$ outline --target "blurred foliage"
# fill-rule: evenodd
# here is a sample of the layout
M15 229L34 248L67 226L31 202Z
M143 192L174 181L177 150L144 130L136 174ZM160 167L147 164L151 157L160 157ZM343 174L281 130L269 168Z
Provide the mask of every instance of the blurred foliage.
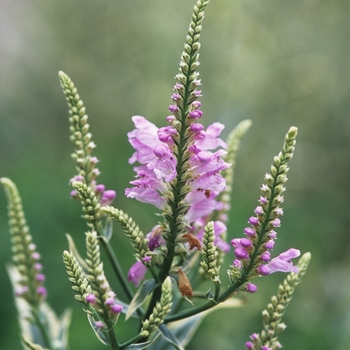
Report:
M286 314L287 331L280 338L285 349L350 349L350 267L349 211L350 97L350 20L350 2L346 0L233 0L213 0L207 9L202 38L201 63L203 123L207 125L217 120L226 125L226 135L241 119L252 118L253 126L244 140L238 160L229 237L240 236L259 196L259 188L273 157L280 150L285 132L292 124L299 128L296 154L292 162L276 254L292 246L313 254L311 265ZM49 292L49 301L60 313L68 304L74 309L70 341L72 349L103 349L90 330L84 314L75 301L61 261L61 253L67 246L65 232L71 233L82 247L84 227L79 204L69 199L68 181L74 174L74 166L69 156L73 149L68 138L68 114L56 73L62 69L73 79L87 108L100 162L101 181L118 192L116 205L137 219L145 233L157 222L152 207L125 198L123 192L134 175L128 161L132 151L125 134L132 129L131 115L141 114L160 126L164 125L178 63L194 2L186 0L111 0L86 1L0 0L0 176L10 177L20 190L32 234L42 255ZM249 335L261 327L260 313L284 276L275 275L259 280L259 293L249 296L245 310L217 311L206 320L187 349L242 349ZM0 338L0 349L20 350L16 316L4 263L10 262L10 241L7 224L5 195L0 191L0 226L2 243L0 247L0 312L3 316ZM116 230L114 240L117 253L131 265L132 250L120 231ZM133 331L121 323L123 337ZM228 254L227 265L234 256Z

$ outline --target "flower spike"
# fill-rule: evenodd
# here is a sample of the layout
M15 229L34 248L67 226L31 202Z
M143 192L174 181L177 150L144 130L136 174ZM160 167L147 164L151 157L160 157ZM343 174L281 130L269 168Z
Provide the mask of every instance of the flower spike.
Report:
M157 302L154 308L152 313L148 319L142 322L142 328L140 333L143 337L147 337L159 327L163 323L165 318L170 311L172 306L172 285L171 278L168 276L163 283L161 289L161 297L160 302Z
M76 163L76 168L79 173L70 180L71 183L78 181L85 183L93 189L100 200L102 206L111 204L116 195L116 192L112 190L105 191L105 186L101 184L96 185L96 179L100 172L96 165L99 161L97 157L92 156L92 151L96 146L92 139L92 135L89 131L88 116L82 100L81 100L76 87L72 81L64 72L60 71L59 76L60 83L66 98L68 104L70 117L69 119L70 123L71 140L75 146L75 151L72 156ZM71 197L76 197L77 193L75 190L71 192Z
M59 79L68 104L70 117L69 119L70 123L71 139L75 146L75 151L72 155L72 157L76 162L78 174L86 184L90 184L99 174L99 172L95 165L98 161L96 157L91 157L91 152L96 146L92 140L92 136L89 131L88 116L82 100L81 100L76 87L72 81L64 72L60 71L59 74Z
M255 216L250 217L248 221L250 227L245 228L244 231L246 238L236 238L231 241L236 258L228 273L234 281L241 278L242 269L248 270L248 279L261 275L265 275L277 271L293 271L293 266L290 262L291 258L298 256L297 250L292 249L282 255L282 259L274 260L267 264L271 260L270 252L273 248L276 237L276 233L275 229L279 227L281 223L279 217L284 213L280 206L284 199L283 194L285 190L284 184L287 180L287 173L289 169L287 166L288 162L293 156L296 141L297 131L297 127L291 127L286 135L282 151L274 159L271 168L271 173L265 175L265 179L266 183L261 186L262 195L259 200L259 205L254 209ZM283 268L281 267L283 258L285 263Z
M139 259L143 259L148 251L148 247L143 233L133 219L121 210L115 208L110 206L102 207L102 212L108 216L116 221L122 228L126 236L130 238L131 243L136 253L136 257Z
M217 257L218 254L216 250L216 246L214 244L214 237L215 239L214 230L214 222L210 222L206 225L203 240L203 245L202 254L203 260L200 264L206 273L208 273L210 277L215 284L219 284L221 283L219 275L219 267L216 265L218 264Z
M8 212L9 222L12 244L13 258L16 268L20 274L19 288L15 291L15 295L24 299L33 307L37 308L47 296L47 291L43 284L45 280L45 276L41 273L42 267L40 261L40 254L38 253L27 225L22 205L22 202L16 185L9 178L1 178L0 181L4 187L8 202Z
M96 230L97 230L100 223L101 216L100 209L100 204L96 196L94 191L83 182L73 182L72 186L73 186L79 196L84 214L84 217L86 221L88 226Z
M268 304L266 309L262 312L263 320L263 329L259 334L255 333L250 337L252 341L246 342L246 348L250 350L259 350L264 348L274 350L280 349L281 345L278 341L278 335L286 329L286 325L282 322L282 318L285 312L285 311L291 300L294 292L306 272L309 263L311 259L311 253L305 253L300 259L298 265L298 273L291 272L285 279L282 284L279 285L277 296L273 296L271 299L271 303Z
M82 268L73 254L67 251L63 251L63 261L66 267L66 271L69 277L69 281L73 284L72 289L77 292L74 298L85 305L89 305L89 300L88 296L92 294L92 289L90 283L87 278Z
M92 294L88 295L89 301L106 324L110 326L116 322L117 317L122 310L121 305L117 304L115 300L116 294L112 291L104 273L103 266L100 256L100 249L96 232L86 232L86 242L87 256L86 261L88 268L87 276L91 284Z

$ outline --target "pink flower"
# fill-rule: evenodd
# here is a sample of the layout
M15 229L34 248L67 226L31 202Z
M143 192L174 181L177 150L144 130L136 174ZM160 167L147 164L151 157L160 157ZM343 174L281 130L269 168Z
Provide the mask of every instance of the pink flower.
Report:
M270 269L270 273L279 272L292 272L297 273L298 271L298 267L293 265L291 261L291 259L295 258L299 256L300 256L300 251L296 249L292 248L290 249L271 260L266 266Z
M102 193L101 201L100 199L101 206L106 206L111 204L115 198L116 196L116 192L113 190L107 190Z
M145 118L141 116L133 116L132 119L136 128L136 129L128 133L128 138L130 143L136 151L129 160L130 165L131 164L137 161L142 164L146 164L154 159L154 155L153 150L156 145L162 144L157 135L158 129L154 124L150 122Z
M139 261L138 261L132 265L128 273L128 279L131 283L132 281L136 287L138 287L140 283L144 278L147 271L147 269L145 265L143 265L143 263Z
M215 149L220 146L221 147L226 149L227 145L223 140L218 137L225 126L222 124L217 122L208 126L206 131L202 131L196 135L195 139L196 141L196 145L203 150Z

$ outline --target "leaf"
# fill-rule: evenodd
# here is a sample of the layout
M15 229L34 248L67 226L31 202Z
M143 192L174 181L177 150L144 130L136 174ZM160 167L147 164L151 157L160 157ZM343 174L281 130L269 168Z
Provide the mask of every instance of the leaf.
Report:
M177 338L172 331L170 331L168 327L166 325L162 324L159 328L159 330L163 337L168 343L173 345L176 349L181 350L185 350L185 349Z
M69 247L69 251L73 254L81 266L83 268L84 272L88 271L88 267L85 261L81 256L78 251L75 245L73 238L67 233L66 235L68 242Z
M204 316L203 314L198 314L189 318L179 321L172 324L168 327L164 324L159 327L159 331L161 332L162 336L155 344L152 348L152 350L171 350L175 348L179 350L184 350L186 345L190 342L195 332L201 323Z
M133 312L139 308L144 302L147 297L159 284L154 280L147 280L142 283L142 284L136 293L129 306L128 311L126 315L126 320L128 320Z
M160 333L151 340L143 343L139 343L130 345L125 348L126 350L133 349L145 349L147 348L155 342L158 337L159 337Z
M94 331L96 336L101 342L103 344L107 346L110 346L110 341L107 332L97 328L95 324L95 320L93 316L91 314L87 314L88 320L90 324L90 325Z
M59 341L60 347L59 345L58 350L64 350L68 349L68 337L69 325L70 327L72 313L70 309L66 309L61 316L58 322L58 328L56 337L56 341Z
M177 349L185 349L203 320L204 318L212 312L217 310L221 308L223 309L242 306L244 301L235 299L231 299L219 304L215 307L199 314L190 317L185 319L170 323L166 325L164 324L159 327L159 330L163 336L152 346L152 350L173 350L175 345Z
M40 345L33 343L24 336L23 335L22 339L26 346L31 350L49 350L49 349L41 347Z
M105 239L109 242L112 236L113 232L113 219L111 217L107 217L105 223L103 230L103 234Z

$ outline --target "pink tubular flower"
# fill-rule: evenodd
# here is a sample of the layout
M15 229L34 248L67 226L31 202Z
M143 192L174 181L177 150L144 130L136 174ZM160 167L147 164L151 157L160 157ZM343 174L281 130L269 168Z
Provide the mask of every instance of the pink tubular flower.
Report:
M110 307L110 311L114 314L118 314L122 312L123 306L119 304L114 304Z
M136 129L128 133L128 138L130 143L136 151L129 160L130 165L131 164L137 161L142 164L146 164L154 159L154 155L153 150L155 146L163 143L159 140L157 135L158 129L154 124L150 122L142 116L133 116L132 119L136 128Z
M292 248L281 254L280 255L273 259L266 265L269 269L270 273L279 272L292 272L297 273L298 271L298 267L293 265L291 261L291 259L295 258L299 256L300 256L300 251L296 249Z
M113 190L107 190L102 193L101 201L100 199L101 206L106 206L111 204L115 198L116 196L116 192Z
M198 134L195 136L196 144L200 149L204 150L215 149L218 147L226 148L228 146L227 145L223 140L219 138L221 131L226 127L222 124L217 122L208 126L206 131L202 131Z
M247 292L251 293L255 293L257 290L258 289L256 285L252 283L248 283L246 287Z
M104 323L101 321L96 321L95 323L95 327L98 329L100 329L104 328Z
M251 350L255 347L254 346L252 342L246 342L245 347L246 345L246 349Z
M137 261L137 262L133 264L129 270L128 275L128 279L131 283L132 281L136 287L138 287L140 283L144 278L147 271L147 269L145 265L143 265L143 263L139 261Z
M86 302L93 305L96 304L96 298L94 294L87 294L85 298Z

